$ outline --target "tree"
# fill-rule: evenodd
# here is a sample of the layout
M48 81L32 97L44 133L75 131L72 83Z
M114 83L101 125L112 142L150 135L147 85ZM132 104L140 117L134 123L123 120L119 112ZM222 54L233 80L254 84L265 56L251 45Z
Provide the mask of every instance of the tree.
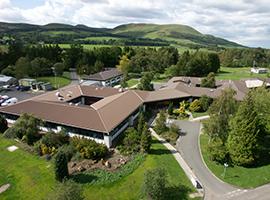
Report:
M153 73L147 72L146 72L140 80L140 82L138 86L139 89L142 90L151 91L155 88L153 88L153 84L151 83L153 75L151 74Z
M127 75L130 70L130 61L128 57L126 56L128 55L124 55L120 58L119 65L117 65L117 67L122 73Z
M57 63L56 63L53 65L54 69L55 72L57 76L62 76L63 75L64 69L65 67L63 63L59 62Z
M166 125L166 116L165 111L161 110L159 113L159 117L157 119L156 117L155 126L154 128L157 133L160 134L163 132L167 131L168 129Z
M144 118L143 112L140 112L138 119L138 123L137 128L138 133L141 134L143 131L145 121Z
M160 168L155 168L157 169L147 170L144 176L144 191L149 198L155 200L159 200L163 198L164 197L166 182L167 182L166 178L166 174L165 170Z
M250 93L241 104L236 114L232 119L230 125L230 130L231 130L229 134L227 146L233 163L237 165L244 166L250 166L256 163L260 156L260 150L259 152L260 147L259 138L264 137L266 128L265 128L264 124L260 122L260 118L258 113L256 111L255 106L255 102Z
M14 137L21 139L27 143L27 144L31 145L35 142L41 138L41 135L39 134L40 128L39 130L39 126L43 125L41 120L36 118L31 115L27 114L22 114L20 118L16 121L14 125L8 129L7 130L4 134L4 136L10 137L8 136L12 132Z
M68 164L67 166L68 162L66 156L63 152L60 151L56 154L55 159L55 176L56 180L62 182L66 177L67 179L69 175L68 170Z
M1 115L0 116L0 133L4 133L8 128L8 124L6 119Z
M58 183L53 192L50 196L49 194L48 200L83 200L84 198L83 192L83 188L78 184L71 180L66 180L61 183Z
M31 71L31 65L28 59L29 58L23 57L22 57L18 59L15 65L15 72L16 78L21 79L19 78L23 78L29 76L29 75Z
M203 112L207 111L212 102L212 99L209 97L205 95L204 95L199 98L201 99L199 99L202 111L205 111Z
M51 70L52 65L49 60L45 59L47 58L42 58L38 57L31 61L31 69L28 74L31 77L45 76L49 76L52 75L52 68Z
M148 128L148 127L147 123L144 123L143 129L141 135L140 145L141 147L141 151L145 152L149 152L150 151L151 143L151 134Z
M103 70L104 68L104 63L99 60L97 60L94 65L94 67L95 71L99 72Z
M123 143L125 147L126 152L128 153L132 153L139 152L140 148L141 147L137 144L140 144L140 137L136 129L132 128L128 128L125 132L125 136L123 140Z
M208 74L207 77L202 79L201 86L202 87L214 88L216 87L215 74L212 72Z
M71 68L76 68L78 64L82 58L83 54L83 49L82 45L78 44L71 44L70 47L65 50L64 59L65 69L67 70Z
M228 136L229 124L229 120L232 115L237 111L238 106L237 102L234 97L235 93L235 91L231 89L225 89L217 99L216 98L210 107L209 106L209 111L210 119L206 120L204 128L206 133L210 136L211 140L215 137L219 137L223 142L224 144L226 141Z
M168 113L169 115L173 115L173 110L174 106L173 108L173 103L171 102L168 107Z

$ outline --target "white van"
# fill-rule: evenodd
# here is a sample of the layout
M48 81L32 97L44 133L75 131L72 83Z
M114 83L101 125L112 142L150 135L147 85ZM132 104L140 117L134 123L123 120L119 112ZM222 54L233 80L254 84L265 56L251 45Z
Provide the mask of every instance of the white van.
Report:
M8 99L1 104L1 106L7 106L16 104L18 101L18 99L14 97L15 98L12 98Z

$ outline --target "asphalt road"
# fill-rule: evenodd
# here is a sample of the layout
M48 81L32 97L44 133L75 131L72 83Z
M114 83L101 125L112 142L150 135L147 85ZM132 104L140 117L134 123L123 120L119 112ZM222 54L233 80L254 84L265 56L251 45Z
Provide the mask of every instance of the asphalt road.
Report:
M177 149L181 154L187 163L191 168L203 186L205 190L205 199L207 200L228 199L230 193L233 196L243 191L230 185L226 183L222 182L213 175L204 164L201 157L199 149L198 141L198 137L200 132L200 122L179 121L174 122L178 125L185 134L178 139L177 144Z

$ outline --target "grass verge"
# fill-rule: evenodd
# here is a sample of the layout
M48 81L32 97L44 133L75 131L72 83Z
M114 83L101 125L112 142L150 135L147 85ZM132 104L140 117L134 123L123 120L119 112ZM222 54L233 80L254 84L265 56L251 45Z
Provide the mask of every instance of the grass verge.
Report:
M37 78L37 81L47 82L51 83L51 85L55 88L60 88L66 86L70 84L71 80L64 77L41 77Z
M225 177L222 176L222 175L224 171L224 166L213 161L209 159L209 156L207 150L208 136L204 134L200 136L200 142L203 158L209 169L220 179L230 184L245 188L253 188L266 184L270 182L270 165L261 166L261 167L252 168L248 168L236 166L230 166L227 168Z

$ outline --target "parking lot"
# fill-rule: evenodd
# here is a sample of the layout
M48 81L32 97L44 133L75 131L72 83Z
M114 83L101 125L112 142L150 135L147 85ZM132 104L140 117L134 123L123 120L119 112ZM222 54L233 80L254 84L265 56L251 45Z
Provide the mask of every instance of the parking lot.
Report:
M25 100L38 95L44 94L44 92L40 92L24 91L17 91L16 88L11 88L11 89L3 91L0 92L0 95L6 95L10 97L14 97L18 99L18 101L20 101Z

